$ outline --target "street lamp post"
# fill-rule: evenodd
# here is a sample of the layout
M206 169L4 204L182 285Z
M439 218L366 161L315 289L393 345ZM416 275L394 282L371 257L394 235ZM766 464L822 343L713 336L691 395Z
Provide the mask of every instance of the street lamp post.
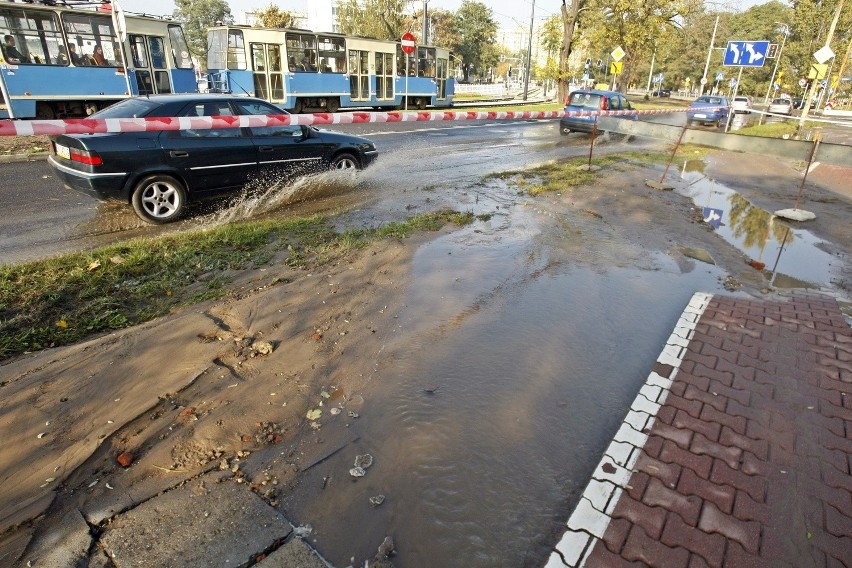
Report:
M428 45L428 0L423 0L423 11L422 34L422 45Z
M646 89L646 97L648 97L650 93L651 87L652 78L654 69L655 61L656 50L656 46L654 46L649 74L648 81Z
M525 78L524 83L523 100L526 101L528 96L529 79L531 67L532 35L533 37L534 26L535 0L532 0L532 7L530 27L526 68Z
M776 61L775 65L764 102L764 104L768 104L770 95L778 69L781 57L786 41L786 40L790 33L789 26L786 24L779 22L774 22L783 26L783 32L784 36L779 50L776 56Z
M701 81L701 86L699 92L699 96L703 95L704 88L707 82L707 75L709 68L711 56L714 48L716 34L719 22L720 16L721 15L717 14L711 38L710 44L703 74Z

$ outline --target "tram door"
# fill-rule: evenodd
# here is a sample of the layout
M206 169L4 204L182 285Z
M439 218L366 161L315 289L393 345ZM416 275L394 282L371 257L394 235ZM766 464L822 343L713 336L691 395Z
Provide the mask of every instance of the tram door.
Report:
M282 69L281 46L276 44L250 43L252 61L254 90L257 97L273 102L284 102L284 86Z
M158 36L132 35L128 36L130 47L130 55L134 69L139 95L171 93L172 91L167 62L164 37Z
M380 100L392 100L394 97L393 87L394 83L394 71L393 67L394 61L394 55L390 53L377 52L374 54L376 65L376 98Z
M370 100L369 79L369 51L353 50L349 49L349 66L350 84L351 100Z
M447 98L446 87L449 65L449 60L444 58L437 58L437 76L438 88L437 97L440 101Z

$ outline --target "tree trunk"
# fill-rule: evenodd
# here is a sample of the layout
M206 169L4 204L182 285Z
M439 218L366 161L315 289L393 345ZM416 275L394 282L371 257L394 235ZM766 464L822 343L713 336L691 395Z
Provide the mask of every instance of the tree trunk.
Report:
M580 0L570 0L570 7L566 5L566 0L562 0L561 10L563 29L563 42L559 54L559 74L557 94L558 101L566 101L568 94L570 73L569 72L569 58L571 54L571 46L576 25L576 21L580 6Z

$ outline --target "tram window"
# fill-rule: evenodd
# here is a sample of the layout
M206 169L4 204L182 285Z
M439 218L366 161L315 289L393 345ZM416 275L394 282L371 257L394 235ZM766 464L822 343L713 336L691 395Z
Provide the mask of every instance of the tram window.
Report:
M417 76L430 77L434 78L436 75L436 71L435 67L436 63L436 53L434 48L418 48Z
M401 76L405 75L407 68L409 74L413 76L416 72L416 69L413 54L406 56L407 55L400 50L402 49L397 49L397 75ZM408 64L406 67L406 58L408 60Z
M245 45L243 35L241 30L228 30L227 65L227 69L243 70L247 68L246 62Z
M167 71L155 71L154 73L156 84L158 94L171 93L171 87L169 79L169 75Z
M168 25L169 39L171 46L173 61L175 67L183 69L189 69L193 68L193 64L182 28L176 25Z
M318 36L318 47L320 67L320 71L324 73L346 73L346 60L345 43L344 38L323 36Z
M144 36L135 35L131 35L129 39L130 41L130 47L131 57L134 67L141 68L148 68L148 59Z
M40 64L67 65L67 56L63 57L60 48L65 46L56 17L53 13L11 8L2 8L0 12L0 35L2 35L2 49L4 58L7 62L15 64Z
M116 38L113 28L111 18L102 16L73 14L66 13L61 16L66 35L70 39L69 50L73 44L71 56L72 63L76 65L94 65L117 66L119 57L115 47ZM74 51L81 58L75 63Z
M152 66L156 69L167 69L164 45L164 40L162 37L152 36L148 37Z
M310 34L287 33L285 37L287 54L295 64L295 72L317 72L316 37Z
M252 43L250 46L252 56L253 70L261 72L266 70L266 60L264 44L256 43Z
M268 52L268 56L269 70L273 72L281 72L281 45L267 45Z

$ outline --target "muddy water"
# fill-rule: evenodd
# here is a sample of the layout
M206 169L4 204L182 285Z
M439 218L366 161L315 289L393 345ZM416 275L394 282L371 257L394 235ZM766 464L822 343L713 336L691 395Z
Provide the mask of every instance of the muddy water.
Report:
M301 522L311 522L316 547L337 566L364 566L386 534L394 537L399 554L392 560L398 568L446 566L542 566L594 466L648 372L685 303L696 289L716 291L720 275L714 266L684 273L663 253L646 254L636 268L617 268L621 253L632 245L614 240L597 244L601 249L581 259L564 249L559 213L529 206L508 195L501 195L501 215L423 245L414 259L414 281L403 309L394 315L392 328L380 330L386 345L372 357L371 388L350 427L359 439L316 468L305 472L306 480L283 507ZM373 455L376 463L357 482L346 475L356 454ZM367 499L380 494L387 498L381 506L371 509Z
M829 245L806 230L796 228L789 222L776 217L771 213L755 206L734 190L704 176L697 162L686 162L681 176L689 183L680 192L691 198L697 207L714 209L721 215L720 224L716 231L719 236L746 254L756 268L766 271L772 285L778 288L830 288L840 282L843 260L825 250Z

